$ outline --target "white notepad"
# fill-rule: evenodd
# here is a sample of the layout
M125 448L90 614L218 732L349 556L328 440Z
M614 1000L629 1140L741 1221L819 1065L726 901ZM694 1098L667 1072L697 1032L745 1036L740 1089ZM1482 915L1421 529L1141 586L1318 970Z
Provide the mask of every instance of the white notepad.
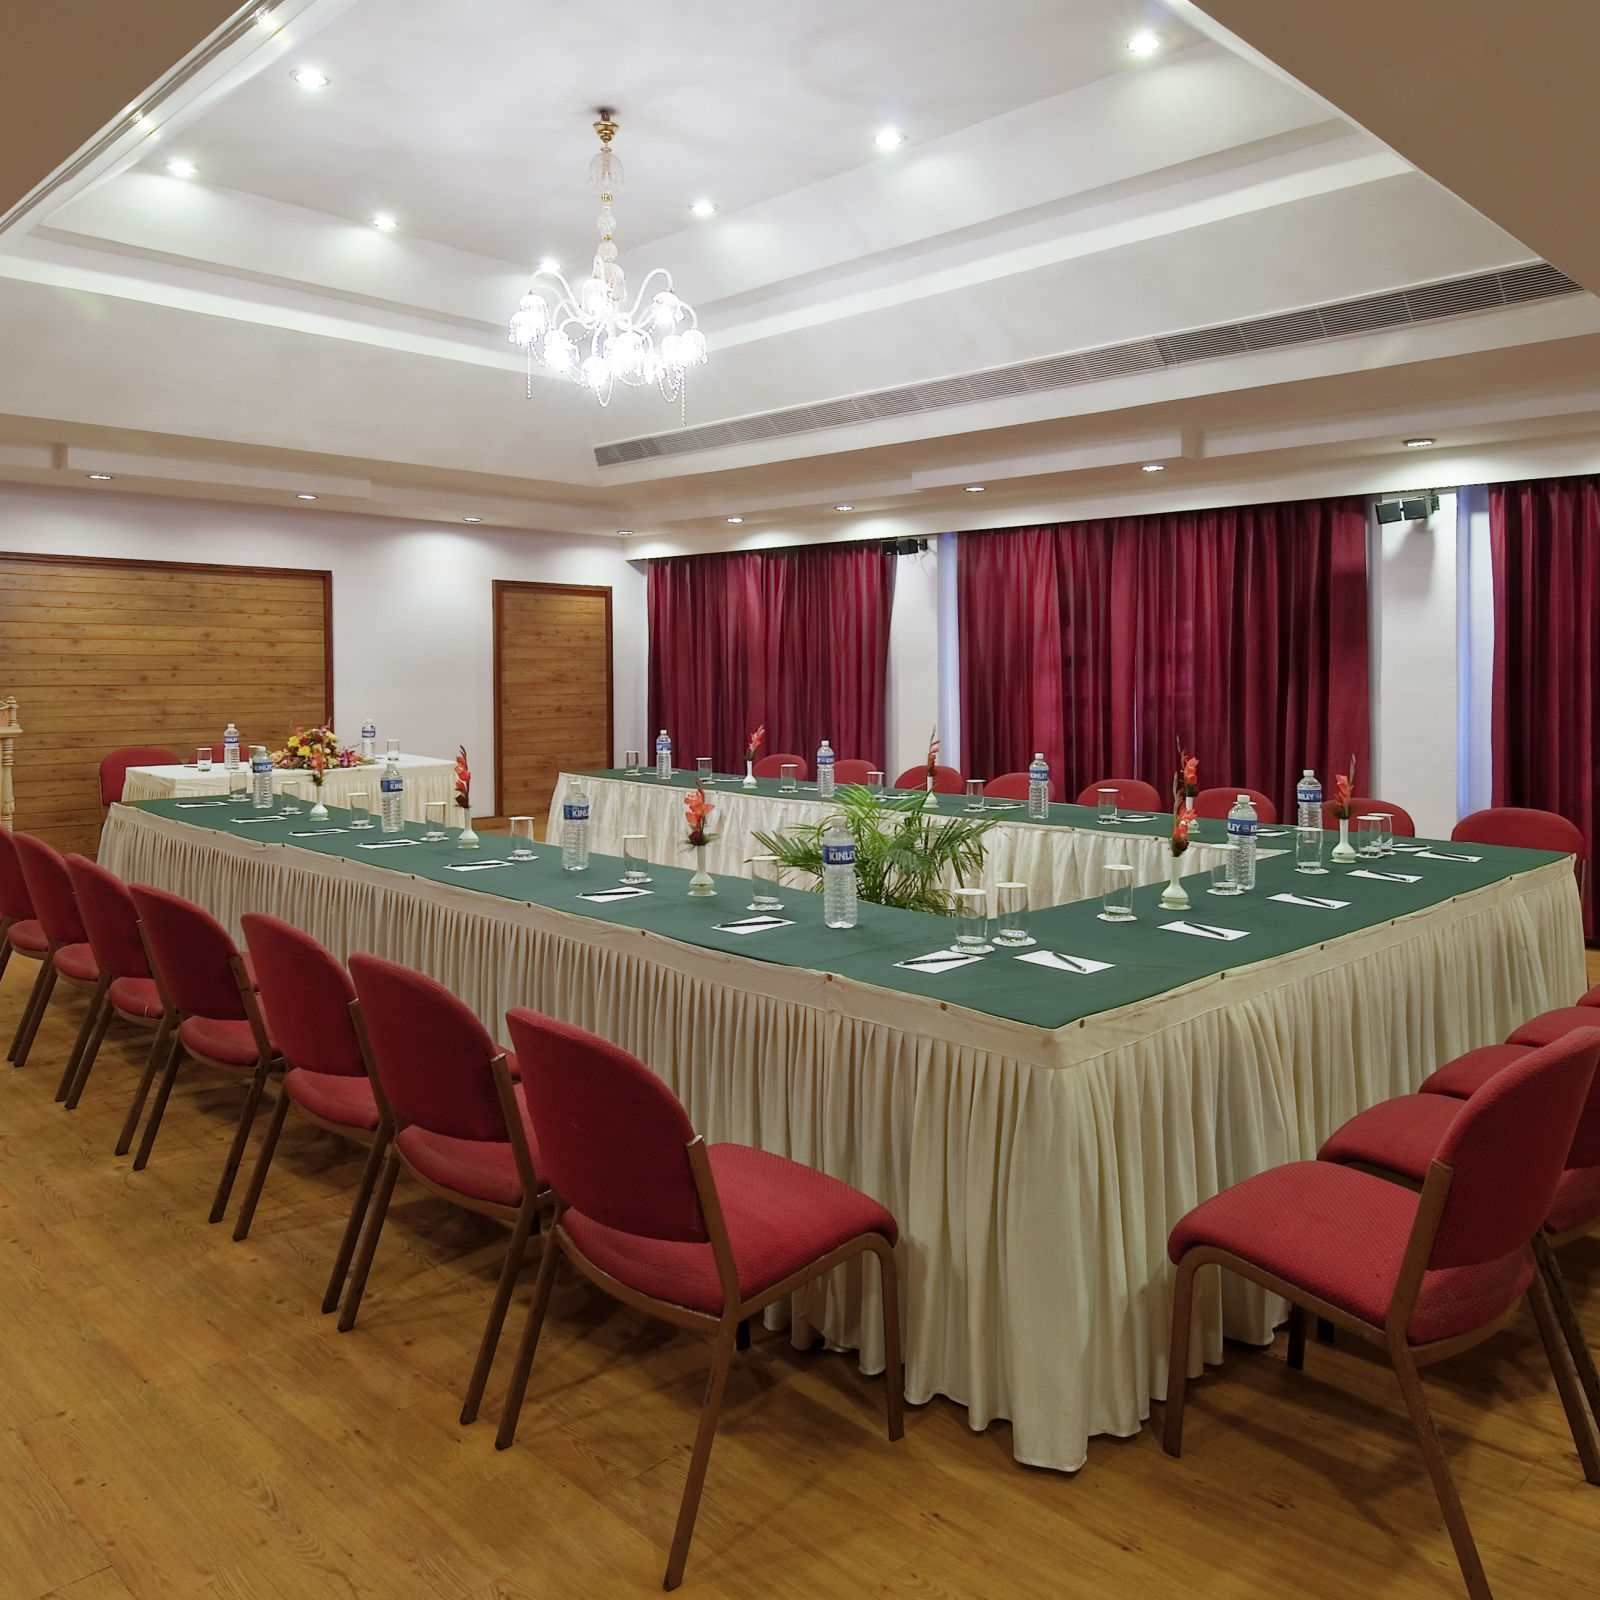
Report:
M1085 957L1075 956L1045 950L1032 952L1016 957L1017 960L1077 975L1087 975L1110 969L1114 964Z
M1166 931L1175 931L1192 936L1221 941L1233 941L1249 936L1247 931L1179 920L1161 925Z

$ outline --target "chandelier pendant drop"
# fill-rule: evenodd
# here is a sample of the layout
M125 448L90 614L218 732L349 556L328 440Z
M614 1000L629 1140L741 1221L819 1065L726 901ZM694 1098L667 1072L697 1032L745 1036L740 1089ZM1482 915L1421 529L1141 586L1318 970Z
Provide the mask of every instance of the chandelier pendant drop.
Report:
M684 397L688 369L707 360L707 345L692 308L677 295L670 273L659 266L648 273L630 307L615 240L614 198L624 180L622 165L610 146L619 127L611 110L603 107L595 127L602 146L590 165L590 182L600 195L599 240L590 276L575 290L557 269L537 270L509 323L509 341L528 355L530 391L534 361L589 388L604 407L618 382L637 387L657 386L667 400Z

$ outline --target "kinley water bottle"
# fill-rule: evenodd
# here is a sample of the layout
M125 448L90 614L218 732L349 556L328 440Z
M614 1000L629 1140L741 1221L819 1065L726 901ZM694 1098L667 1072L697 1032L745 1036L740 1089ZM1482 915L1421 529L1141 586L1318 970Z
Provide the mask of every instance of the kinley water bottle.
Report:
M563 868L570 871L586 870L588 864L589 798L581 786L574 785L566 791L562 808L562 826L561 839Z
M376 729L374 719L369 717L363 724L361 732L360 749L362 762L370 762L376 759Z
M273 762L265 746L253 746L251 757L251 797L253 808L260 810L270 809L273 802Z
M823 887L825 924L832 929L852 929L857 923L857 891L855 869L855 844L853 836L841 823L834 821L823 838Z
M231 770L240 767L240 738L236 725L230 722L227 726L223 737L224 757L224 769Z
M818 795L822 800L831 799L835 791L835 781L834 772L835 754L828 741L824 740L818 750L816 759L817 767Z
M1228 815L1227 828L1230 843L1233 849L1232 879L1238 890L1253 891L1256 882L1257 814L1247 794L1239 794Z
M1303 773L1298 782L1296 791L1297 809L1297 825L1301 828L1319 828L1323 827L1322 808L1323 792L1315 772L1308 768Z
M393 833L402 831L404 822L404 780L399 770L397 753L390 751L380 782L380 811L382 832Z
M667 782L672 779L672 741L667 731L663 728L658 735L655 744L656 766L656 776L660 781Z
M1029 767L1028 814L1030 820L1048 820L1050 769L1042 753L1036 753Z

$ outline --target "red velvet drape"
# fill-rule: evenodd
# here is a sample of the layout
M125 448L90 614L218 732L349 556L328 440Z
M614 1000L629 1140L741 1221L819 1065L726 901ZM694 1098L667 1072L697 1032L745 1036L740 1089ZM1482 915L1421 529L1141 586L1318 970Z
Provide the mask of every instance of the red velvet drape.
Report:
M1600 477L1579 477L1490 486L1489 504L1495 611L1493 702L1493 804L1535 807L1563 815L1582 831L1591 862L1600 827L1596 812L1595 764L1600 757L1600 559ZM1585 912L1593 936L1592 904Z
M746 737L759 724L767 728L764 752L796 752L810 762L824 737L841 758L859 758L881 767L885 758L885 690L896 559L875 545L846 544L668 558L651 561L648 574L650 734L665 726L674 739L675 763L690 768L699 756L711 755L719 772L742 771Z
M1138 777L1168 792L1179 739L1200 758L1203 785L1241 783L1269 793L1287 816L1297 775L1309 762L1328 785L1355 754L1359 774L1367 768L1369 742L1366 515L1359 499L1228 508L960 536L959 547L963 758L968 773L986 777L1024 767L1035 748L1044 750L1069 796L1102 777Z

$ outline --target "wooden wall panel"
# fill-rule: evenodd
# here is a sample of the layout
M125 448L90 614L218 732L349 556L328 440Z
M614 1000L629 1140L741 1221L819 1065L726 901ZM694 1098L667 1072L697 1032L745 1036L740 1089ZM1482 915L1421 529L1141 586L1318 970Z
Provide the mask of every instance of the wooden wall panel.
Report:
M499 814L545 816L558 774L563 770L609 766L612 760L611 588L496 581L494 590L495 646L496 809Z
M331 716L331 575L325 572L0 554L0 683L18 698L25 732L15 764L16 824L65 849L94 854L101 818L96 777L101 756L117 746L152 743L189 758L198 744L219 742L227 722L237 723L243 743L278 745L295 724L314 724Z

